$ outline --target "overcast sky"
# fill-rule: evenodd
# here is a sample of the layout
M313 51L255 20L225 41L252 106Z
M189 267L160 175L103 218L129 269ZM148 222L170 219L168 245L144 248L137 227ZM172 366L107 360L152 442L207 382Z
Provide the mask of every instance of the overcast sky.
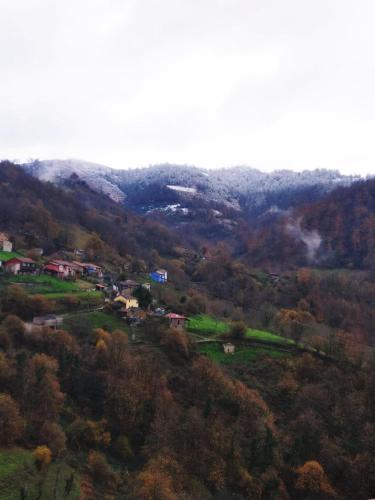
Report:
M375 173L375 0L0 0L0 158L80 158L119 168L142 166L160 162L185 163L206 167L249 165L265 170L284 168L299 170L319 167L337 168L346 173Z

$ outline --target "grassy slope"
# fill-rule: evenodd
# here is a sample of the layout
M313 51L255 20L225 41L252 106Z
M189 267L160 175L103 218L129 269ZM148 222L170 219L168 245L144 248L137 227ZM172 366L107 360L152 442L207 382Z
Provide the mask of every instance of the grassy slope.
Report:
M6 284L18 284L24 286L29 293L40 294L63 292L68 293L80 291L81 289L77 282L61 280L47 275L28 276L24 275L25 276L8 276L1 279Z
M11 259L15 257L18 257L22 255L17 252L10 252L0 251L0 261L6 262Z
M41 486L42 494L39 500L49 500L53 498L53 493L56 486L56 498L64 498L68 500L78 500L80 495L79 486L80 479L78 474L72 469L64 463L52 463L44 475L39 473L33 464L32 452L27 450L14 448L15 449L0 449L0 500L20 500L20 489L23 485L27 492L27 498L37 498L38 494L38 483L41 482ZM71 492L68 496L64 496L64 492L66 481L73 472L74 476L74 484Z
M64 318L64 328L70 330L75 321L84 321L88 323L91 329L102 328L110 332L117 329L121 329L126 331L127 327L126 323L119 318L113 315L104 312L98 311L94 311L96 312L73 314L67 314Z
M95 291L97 290L93 291L85 291L71 292L71 295L78 298L83 299L87 298L88 299L99 299L103 297L103 293L100 291ZM44 295L48 299L61 299L66 297L69 293L65 292L51 292L53 293L48 293Z
M199 334L203 334L207 336L217 337L230 331L230 325L224 322L207 315L197 315L189 318L188 331ZM269 342L277 342L283 344L294 344L294 342L290 339L265 331L248 328L246 332L246 338Z
M69 281L62 280L48 275L26 276L10 276L2 277L0 285L3 287L12 284L18 284L24 287L27 292L31 294L42 294L48 299L56 300L65 298L67 294L71 294L80 299L99 299L103 297L103 295L101 291L92 290L94 286L93 284L83 280Z
M195 333L205 334L209 336L216 336L221 334L228 333L230 329L230 325L222 321L216 319L210 316L201 314L203 315L197 315L189 318L188 327L188 331Z

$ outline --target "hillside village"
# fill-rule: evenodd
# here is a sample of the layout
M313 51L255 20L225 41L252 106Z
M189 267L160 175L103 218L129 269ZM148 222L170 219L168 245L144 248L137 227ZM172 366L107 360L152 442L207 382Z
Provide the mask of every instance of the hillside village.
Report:
M139 329L146 321L155 320L175 331L187 332L191 337L191 341L197 345L203 354L211 355L212 347L226 355L235 353L237 343L243 344L244 339L237 337L228 342L229 326L224 324L224 329L213 336L219 321L199 314L190 318L171 309L165 301L159 301L160 287L167 286L169 282L167 270L159 268L137 274L133 272L126 278L123 273L117 274L107 270L104 266L85 261L86 253L84 249L62 250L52 255L45 255L43 249L35 248L25 251L15 249L11 237L5 232L0 232L0 285L21 287L31 294L43 292L45 298L50 299L44 315L33 316L24 323L27 332L37 332L44 328L57 329L67 327L74 317L79 317L80 313L95 317L100 311L101 321L96 325L105 328L107 323L114 320L117 327L129 332L131 342L154 342L143 334L145 328ZM282 337L254 330L255 334L249 328L247 342L253 344L259 344L275 348L297 348L291 341L286 342ZM315 350L301 344L297 347L317 354ZM210 252L205 249L202 259L210 259ZM269 274L270 281L275 280L275 274ZM190 255L186 249L185 255Z
M43 284L43 277L52 277L58 280L74 283L78 281L83 285L88 297L101 298L104 305L128 324L138 324L144 320L148 314L166 318L172 327L179 329L184 329L183 317L173 313L167 314L166 309L156 306L156 300L152 298L150 281L138 282L131 279L122 279L105 270L102 266L82 260L86 253L82 250L74 250L74 254L81 260L64 260L58 256L43 256L43 249L32 249L29 253L38 254L39 258L35 260L14 249L11 239L5 232L0 232L0 266L1 272L0 277L8 278L13 276L18 278L16 284L32 287L33 283ZM33 324L39 326L62 326L62 320L50 314L44 317L37 317L33 319ZM168 272L163 269L156 269L149 273L149 278L153 283L164 284L168 283ZM148 275L142 275L143 281ZM54 291L52 286L51 293Z

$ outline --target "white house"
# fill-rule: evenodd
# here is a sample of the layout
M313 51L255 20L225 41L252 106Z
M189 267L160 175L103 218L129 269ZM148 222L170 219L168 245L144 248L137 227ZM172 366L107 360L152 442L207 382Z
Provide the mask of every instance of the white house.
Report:
M0 233L0 250L7 252L12 252L13 246L12 242L9 240L9 236L8 235L4 233Z

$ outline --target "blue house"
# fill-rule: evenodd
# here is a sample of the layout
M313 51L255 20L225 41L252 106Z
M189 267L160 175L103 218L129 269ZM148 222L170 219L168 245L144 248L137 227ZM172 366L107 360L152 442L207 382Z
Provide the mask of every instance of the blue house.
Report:
M157 270L151 273L150 274L151 279L156 282L161 283L166 283L168 278L168 274L166 270L162 269L157 269Z

